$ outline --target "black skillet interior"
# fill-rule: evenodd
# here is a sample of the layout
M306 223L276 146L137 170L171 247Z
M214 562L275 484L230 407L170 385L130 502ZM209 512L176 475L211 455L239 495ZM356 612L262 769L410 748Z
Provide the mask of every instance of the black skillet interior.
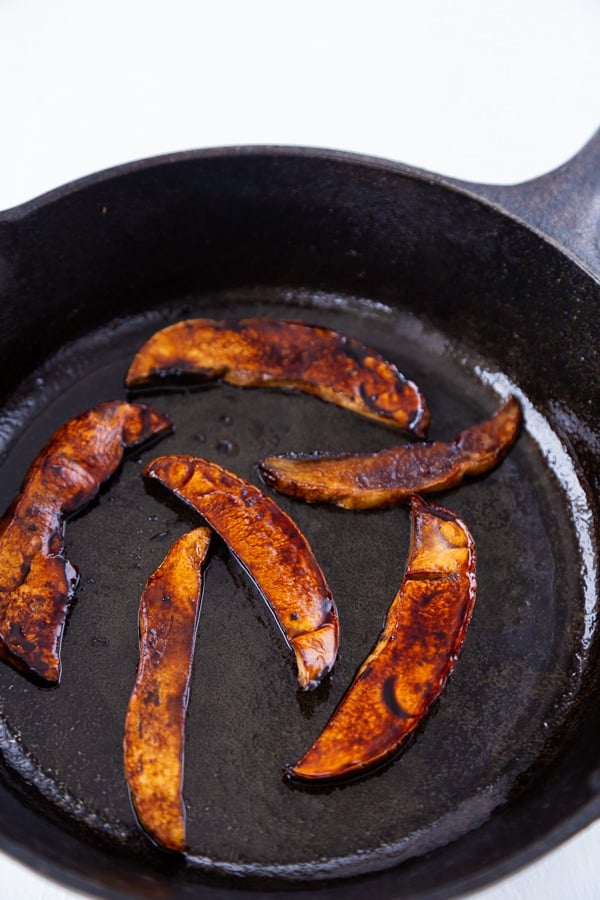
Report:
M385 768L360 781L326 790L295 789L281 779L281 766L298 758L314 739L378 634L384 613L401 580L409 536L407 509L355 513L278 498L310 540L338 601L342 631L341 655L331 679L312 695L297 692L292 656L254 585L220 542L215 541L207 570L186 733L185 782L190 856L184 861L154 848L139 831L130 807L121 758L123 720L137 661L137 607L143 583L175 537L199 521L186 507L143 483L140 466L159 452L206 455L258 484L255 462L264 453L319 449L367 451L399 442L400 435L306 396L217 385L152 393L143 398L172 416L177 432L156 446L131 456L93 505L67 525L67 553L82 575L63 643L63 683L54 690L34 685L4 665L0 668L0 741L4 757L0 819L3 846L50 875L88 891L109 896L228 896L250 890L281 896L361 897L369 885L385 896L438 897L477 886L533 857L598 814L599 777L595 557L599 375L598 283L542 238L493 209L430 179L387 164L309 151L251 150L186 155L124 168L66 189L0 218L0 277L3 360L0 507L9 505L33 456L62 421L104 399L124 398L123 377L132 354L156 328L182 317L268 315L325 324L373 345L419 383L431 405L433 438L445 439L496 410L500 394L514 388L524 404L528 427L501 468L437 498L467 520L478 550L478 600L463 652L446 690L403 753Z

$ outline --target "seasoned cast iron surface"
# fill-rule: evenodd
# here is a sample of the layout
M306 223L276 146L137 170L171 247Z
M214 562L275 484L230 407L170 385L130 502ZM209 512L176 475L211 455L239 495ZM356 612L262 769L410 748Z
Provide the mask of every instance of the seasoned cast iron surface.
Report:
M255 586L221 542L215 539L206 573L187 724L184 790L188 813L189 866L215 873L310 878L372 871L445 844L479 825L519 790L524 776L561 735L585 668L588 636L576 535L562 489L531 437L525 432L500 468L438 497L464 519L477 542L479 595L462 654L444 693L399 758L361 781L323 790L294 788L282 780L281 765L296 761L314 740L379 633L385 611L402 579L409 537L409 510L351 512L276 498L306 534L334 592L341 619L341 652L332 677L313 694L298 693L292 655ZM262 455L293 450L370 451L404 440L400 434L304 395L213 385L145 394L143 398L174 419L176 433L129 459L92 506L67 525L67 553L82 575L63 643L63 680L57 690L37 687L4 665L0 666L1 744L16 781L32 786L29 802L41 804L66 825L152 866L162 855L148 845L135 823L122 770L123 719L136 668L138 602L144 582L177 536L202 522L166 492L144 484L139 472L157 452L205 455L260 485L255 463ZM68 347L28 382L6 417L0 483L0 507L6 509L36 453L63 420L102 400L124 397L123 378L132 354L155 329L182 316L265 315L302 319L341 330L376 347L422 388L432 409L431 438L446 439L492 413L500 402L471 358L427 327L384 306L340 298L260 290L226 296L197 296L149 315L117 322Z

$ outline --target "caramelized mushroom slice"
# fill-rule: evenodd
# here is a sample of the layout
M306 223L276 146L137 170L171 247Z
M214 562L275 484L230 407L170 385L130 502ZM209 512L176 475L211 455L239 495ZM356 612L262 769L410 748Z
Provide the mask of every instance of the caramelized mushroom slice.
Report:
M144 471L145 476L159 481L201 514L207 522L225 541L263 593L296 657L299 683L303 689L311 689L317 686L334 664L338 649L339 631L337 611L329 587L306 539L295 524L279 506L256 487L233 473L208 460L190 456L162 456L152 461Z
M352 683L315 743L297 764L284 769L288 776L307 781L335 779L358 775L389 758L416 727L442 691L462 646L474 604L476 591L474 542L465 524L449 510L414 497L412 501L412 533L411 548L403 582L391 605L378 641L359 669Z
M348 509L384 508L402 502L415 492L426 493L448 489L460 483L464 477L481 474L499 464L516 440L521 422L521 411L517 400L511 395L494 416L461 432L452 442L434 442L403 445L366 455L343 455L333 456L325 454L268 456L259 462L259 470L266 483L281 493L302 499L310 503L329 502Z
M190 376L202 380L221 379L231 384L250 387L283 387L305 392L374 420L414 432L419 437L426 436L430 415L419 389L377 352L356 340L329 329L300 322L258 318L237 320L192 319L176 323L155 333L134 357L126 377L128 388Z
M64 519L81 509L95 497L101 484L118 468L124 451L172 429L171 421L146 405L114 401L101 404L69 421L58 429L30 467L21 492L0 523L0 657L17 669L52 683L58 682L61 674L60 649L65 620L78 579L77 571L64 555Z
M186 851L185 812L182 795L185 726L189 686L202 590L202 567L210 543L210 530L199 528L186 534L175 542L164 560L147 581L140 603L139 618L140 652L138 669L125 720L124 755L125 773L135 811L142 827L157 844L169 850L181 852Z

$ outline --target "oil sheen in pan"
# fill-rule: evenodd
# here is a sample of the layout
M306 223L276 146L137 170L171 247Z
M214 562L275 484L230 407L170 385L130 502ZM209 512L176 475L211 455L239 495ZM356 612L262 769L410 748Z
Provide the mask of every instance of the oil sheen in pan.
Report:
M563 733L582 680L593 619L579 576L594 563L586 552L591 536L574 523L573 511L586 501L583 487L575 502L560 470L553 471L543 445L557 436L535 430L535 440L526 432L500 468L439 497L470 524L478 549L478 598L464 650L443 695L398 760L361 781L321 791L292 788L281 777L281 765L299 757L319 732L379 632L386 609L401 579L410 535L407 509L354 513L277 498L307 536L336 596L342 625L341 654L332 678L313 695L297 693L291 655L255 586L218 541L207 568L187 723L184 791L191 865L214 872L310 878L378 869L449 842L482 822L523 783L523 776ZM140 468L156 453L194 453L211 458L257 483L255 461L266 452L322 448L362 452L398 442L398 434L306 396L217 385L152 394L151 403L172 415L178 431L155 447L129 459L92 507L67 525L67 552L82 576L63 644L64 681L57 690L38 688L4 665L0 667L1 743L7 765L61 815L133 854L151 857L131 810L122 768L121 745L125 712L137 662L137 608L143 584L174 538L199 521L191 512L142 483ZM303 319L336 328L375 346L419 384L431 403L433 438L447 438L496 407L486 360L474 362L416 320L367 301L295 292L259 292L189 300L143 318L116 323L66 348L15 395L4 421L0 500L6 508L36 451L64 419L101 400L123 396L122 378L132 354L154 329L181 316L266 315Z

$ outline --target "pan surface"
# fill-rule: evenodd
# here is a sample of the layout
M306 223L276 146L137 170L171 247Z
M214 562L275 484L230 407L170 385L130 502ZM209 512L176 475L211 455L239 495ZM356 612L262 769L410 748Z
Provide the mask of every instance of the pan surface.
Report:
M337 598L342 632L340 658L330 679L313 694L297 692L292 656L257 589L222 543L215 540L206 574L187 723L184 786L190 854L184 859L163 853L144 839L132 812L122 768L123 719L137 664L137 612L142 586L175 538L201 521L191 511L140 478L141 467L159 452L206 456L260 485L255 463L262 455L297 450L368 451L399 443L398 434L306 396L217 385L152 392L143 398L171 416L177 430L158 445L130 456L93 505L67 524L67 553L82 577L63 642L63 676L60 688L39 688L3 664L0 670L0 737L6 800L0 826L7 849L71 884L107 896L223 896L247 889L278 895L364 896L365 885L376 884L384 896L447 896L486 881L555 842L598 814L598 709L595 456L598 446L598 283L556 248L493 208L401 167L324 153L265 150L194 154L132 166L83 183L3 216L5 347L11 374L3 397L0 507L7 508L37 452L62 421L103 400L126 397L122 380L134 352L155 329L184 317L269 315L327 325L376 347L422 388L432 411L431 438L443 440L492 413L508 390L518 393L527 424L513 451L498 469L437 498L465 519L477 543L478 599L462 654L441 698L398 758L363 780L327 789L302 789L285 783L280 772L312 743L378 635L383 616L402 578L409 537L408 510L351 512L276 498L306 534Z

